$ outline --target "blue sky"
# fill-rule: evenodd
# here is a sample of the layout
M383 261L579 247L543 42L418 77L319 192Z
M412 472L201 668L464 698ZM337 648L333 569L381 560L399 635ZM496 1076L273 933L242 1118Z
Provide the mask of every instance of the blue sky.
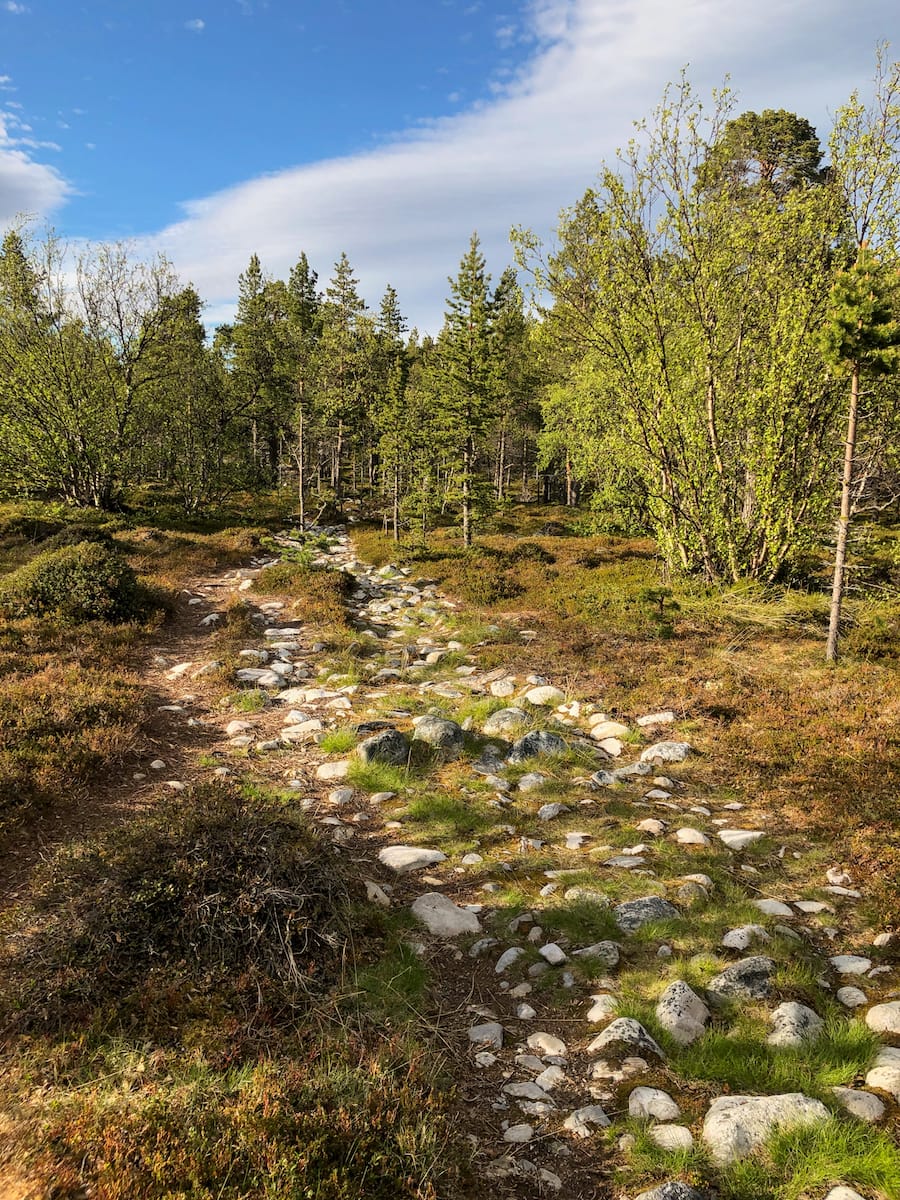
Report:
M518 223L549 233L561 206L574 201L682 66L702 89L730 76L746 107L789 107L808 117L827 135L828 113L870 77L876 40L891 39L900 54L900 21L895 0L686 0L342 0L0 0L0 222L25 211L50 220L68 238L134 238L139 254L163 250L206 299L211 323L231 315L238 273L255 250L271 274L283 274L304 249L325 282L340 251L347 250L373 306L388 281L397 287L409 318L423 328L437 328L448 284L473 228L480 230L495 276L509 260L508 229Z

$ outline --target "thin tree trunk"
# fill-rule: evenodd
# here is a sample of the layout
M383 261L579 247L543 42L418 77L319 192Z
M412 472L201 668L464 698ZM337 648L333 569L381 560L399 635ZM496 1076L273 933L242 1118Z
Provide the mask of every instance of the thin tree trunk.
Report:
M464 547L469 548L472 544L471 511L471 474L473 454L472 439L467 437L463 457L462 502L462 527Z
M304 483L305 461L305 425L303 409L301 404L298 416L298 441L297 460L299 479L298 489L299 497L299 513L300 529L305 530L305 490Z
M859 362L853 364L851 380L851 393L843 467L840 512L838 523L832 591L826 652L826 659L834 663L838 657L839 628L844 590L846 557L851 515L851 500L858 414L860 374Z
M504 496L506 465L506 429L505 422L500 431L498 446L498 456L496 486L496 495L498 501L502 501Z
M571 457L567 449L565 459L566 503L566 507L574 507L575 503L573 474Z
M398 466L395 465L393 477L393 498L392 507L393 541L399 544L399 518L400 496L400 474Z

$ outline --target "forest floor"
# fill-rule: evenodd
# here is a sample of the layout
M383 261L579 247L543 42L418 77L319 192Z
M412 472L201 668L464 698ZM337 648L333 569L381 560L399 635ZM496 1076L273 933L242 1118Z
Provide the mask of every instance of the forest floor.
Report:
M106 738L77 739L44 776L16 758L34 798L8 826L3 859L4 1015L0 1197L437 1197L536 1196L822 1200L841 1184L872 1200L899 1197L900 1003L896 829L898 692L895 660L873 656L834 670L819 666L818 615L791 606L751 597L671 596L647 543L578 538L536 527L532 537L499 532L473 557L446 549L402 558L379 534L328 529L302 543L287 536L253 551L239 538L131 541L146 571L158 550L175 597L168 619L140 630L58 636L53 663L32 661L31 679L50 673L35 703L53 709L55 684L103 671ZM199 937L168 961L152 921L189 924L184 880L262 837L272 861L280 814L317 830L317 857L347 892L353 918L331 975L324 940L308 970L324 977L302 1011L284 1008L246 964L226 989ZM195 808L221 823L218 795L239 798L225 848L192 822ZM16 691L24 645L34 659L48 650L47 630L18 632ZM249 907L255 883L243 858L233 920ZM206 907L229 890L204 876ZM274 815L261 835L253 823L253 806ZM729 1100L758 1097L750 1118Z

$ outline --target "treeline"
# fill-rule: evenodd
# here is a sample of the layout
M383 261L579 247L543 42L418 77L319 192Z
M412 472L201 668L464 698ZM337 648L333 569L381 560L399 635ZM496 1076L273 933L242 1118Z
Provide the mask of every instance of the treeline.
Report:
M68 269L62 249L53 238L27 245L20 230L5 236L0 259L0 462L8 489L58 497L77 505L115 508L129 486L158 483L174 491L188 512L200 511L238 490L294 488L301 524L310 506L340 505L346 495L380 497L396 537L402 520L414 520L425 531L438 510L459 510L466 544L471 542L474 514L530 482L536 464L539 409L530 345L531 329L513 268L505 271L494 289L475 235L450 286L445 323L436 339L409 332L395 290L389 286L374 313L362 299L349 259L342 254L324 290L304 253L285 280L269 278L255 255L240 278L236 319L207 338L198 292L180 286L167 261L133 262L123 246L101 246Z
M304 521L308 511L351 495L377 498L396 537L404 521L426 530L438 512L457 514L468 546L477 514L510 496L535 495L535 480L557 481L556 499L587 499L606 528L653 533L671 567L717 580L782 579L836 527L836 604L851 517L866 506L886 506L900 489L897 364L900 353L900 67L880 55L871 100L854 95L837 113L827 157L810 122L780 109L737 115L727 90L707 112L682 79L621 157L561 220L556 245L547 251L527 231L513 231L518 263L530 280L532 303L526 308L512 268L492 287L476 235L451 280L443 327L434 338L409 332L392 287L374 312L366 306L345 255L324 287L303 253L286 281L267 277L255 255L240 280L236 320L206 338L199 295L179 285L166 261L132 263L121 247L101 247L69 268L53 238L28 246L17 231L7 234L0 257L0 461L8 487L96 506L114 506L129 485L157 482L176 492L187 510L196 511L239 489L292 487Z

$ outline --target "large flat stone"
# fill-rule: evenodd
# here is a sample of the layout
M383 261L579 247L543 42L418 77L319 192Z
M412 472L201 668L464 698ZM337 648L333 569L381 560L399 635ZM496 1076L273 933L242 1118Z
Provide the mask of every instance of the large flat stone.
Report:
M723 1096L712 1103L704 1120L703 1137L716 1161L724 1166L745 1157L761 1147L767 1138L777 1130L807 1126L827 1121L829 1117L828 1109L820 1102L797 1092L763 1097L743 1096Z

